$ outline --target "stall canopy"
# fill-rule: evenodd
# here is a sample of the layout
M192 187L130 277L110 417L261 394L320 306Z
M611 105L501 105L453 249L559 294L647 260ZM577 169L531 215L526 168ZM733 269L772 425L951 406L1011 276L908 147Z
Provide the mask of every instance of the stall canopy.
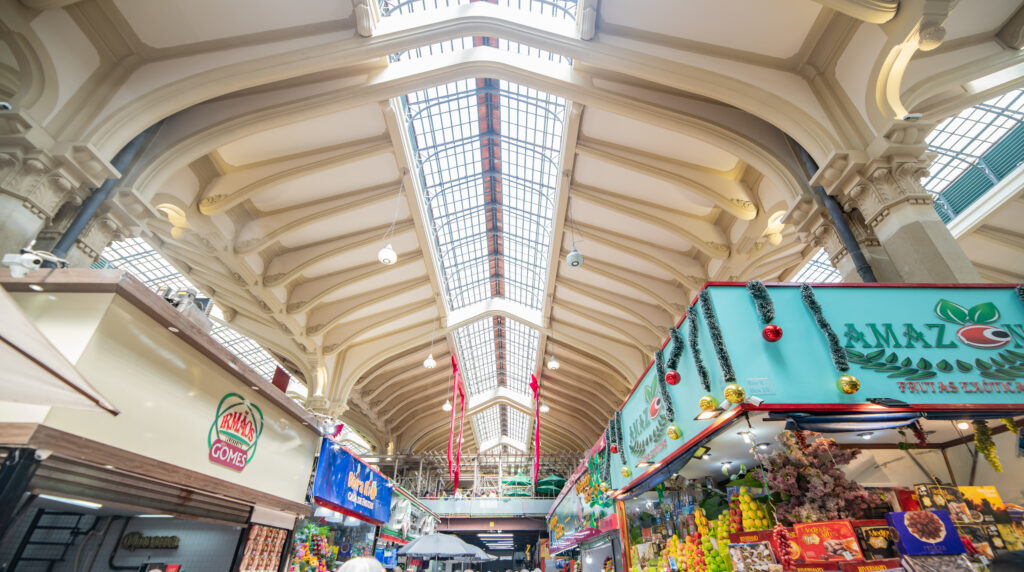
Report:
M19 403L56 406L80 409L101 409L113 415L119 414L117 408L95 389L60 351L34 326L7 292L0 288L0 363L4 363L4 375L0 377L0 394L6 400Z
M313 498L316 504L375 525L383 525L388 522L390 516L393 485L388 479L346 449L327 439L323 439L314 479Z

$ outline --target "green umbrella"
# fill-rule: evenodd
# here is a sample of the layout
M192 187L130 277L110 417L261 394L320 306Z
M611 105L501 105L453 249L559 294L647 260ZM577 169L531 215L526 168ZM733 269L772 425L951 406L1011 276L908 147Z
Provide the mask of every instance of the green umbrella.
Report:
M504 496L509 497L528 497L532 496L530 492L523 490L512 490L506 492Z
M548 494L555 495L561 491L562 487L556 486L546 485L538 486L536 489L537 492L543 494Z
M503 485L514 486L528 486L532 485L532 480L528 477L524 475L516 475L518 476L511 477L502 481Z
M562 477L557 475L552 474L538 481L538 487L543 486L553 486L561 488L565 484L566 480Z

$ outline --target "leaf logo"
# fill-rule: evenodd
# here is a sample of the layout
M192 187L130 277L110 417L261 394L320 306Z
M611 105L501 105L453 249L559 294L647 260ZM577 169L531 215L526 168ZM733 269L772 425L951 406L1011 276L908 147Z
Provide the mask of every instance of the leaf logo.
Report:
M976 305L968 309L954 302L944 299L940 299L934 310L937 316L944 321L951 322L962 326L957 332L957 336L961 341L969 346L982 349L993 349L1003 347L1011 341L1011 334L1002 328L986 324L990 324L1000 319L1000 313L994 304L987 302Z

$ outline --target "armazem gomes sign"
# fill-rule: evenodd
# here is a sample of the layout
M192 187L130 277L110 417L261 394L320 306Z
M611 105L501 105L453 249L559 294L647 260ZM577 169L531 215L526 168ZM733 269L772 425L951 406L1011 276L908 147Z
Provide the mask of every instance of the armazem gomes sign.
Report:
M915 405L1024 405L1024 304L1012 287L887 287L815 286L814 296L850 362L849 374L860 380L860 390L848 395L837 389L838 372L831 358L829 344L801 296L799 286L768 286L776 316L772 323L781 327L784 335L775 343L763 339L761 322L750 294L743 285L715 285L707 288L721 334L721 348L736 374L736 383L768 404L862 404L869 398L893 398ZM617 453L611 456L611 487L621 489L644 471L637 465L660 462L713 422L693 420L699 411L697 402L706 392L722 403L725 383L721 362L709 330L709 317L699 304L679 327L685 344L678 368L682 381L668 388L675 415L670 418L651 367L623 406L621 420L625 466ZM695 363L688 321L696 319L700 360L709 373L710 391L703 390ZM679 430L675 440L666 431L674 424Z
M387 523L390 516L392 489L391 483L383 476L345 449L336 445L328 439L324 439L322 445L314 479L313 492L314 501L319 505L380 525Z
M242 471L254 457L257 444L263 429L264 420L261 409L237 393L228 393L220 401L208 434L209 461L237 471Z

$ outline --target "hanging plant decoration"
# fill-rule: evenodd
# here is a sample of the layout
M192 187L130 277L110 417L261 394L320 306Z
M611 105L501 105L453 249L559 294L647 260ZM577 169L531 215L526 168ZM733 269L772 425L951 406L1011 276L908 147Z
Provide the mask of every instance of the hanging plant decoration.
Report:
M618 447L618 453L620 457L621 464L625 465L627 463L624 448L625 450L621 420L621 411L617 409L613 418L615 440Z
M716 316L709 292L705 290L700 293L699 297L706 324L708 327L714 349L724 378L727 383L733 383L737 380L731 361L724 343L721 330Z
M668 384L666 380L666 374L664 356L663 350L658 350L655 354L656 373L660 394L665 411L669 420L674 420L674 409L671 395L669 393Z
M927 437L921 425L919 420L913 422L910 427L914 436L917 441L917 445L919 448L923 448L927 446Z
M708 372L703 362L698 339L698 322L696 302L688 308L687 314L687 318L689 322L688 335L694 363L704 391L710 393L710 381Z
M1018 431L1018 427L1013 417L1007 417L1000 420L1007 428L1012 434L1016 434Z
M783 333L781 327L771 323L775 318L775 310L773 302L767 289L760 280L754 280L747 283L746 287L754 302L756 310L763 326L762 335L765 340L771 342L775 342L781 339Z
M817 325L825 336L828 343L832 360L837 370L841 372L849 371L850 367L846 352L842 346L838 337L824 316L820 305L816 299L813 289L807 283L801 286L801 296L805 305L812 314Z
M992 467L995 472L999 473L1003 472L1000 460L997 453L995 444L991 436L991 432L985 420L973 420L975 442L978 452L982 454Z
M684 347L683 339L677 328L670 328L669 333L672 344L672 348L667 358L666 365L668 370L666 374L666 382L670 385L675 385L680 382L681 377L677 370Z

